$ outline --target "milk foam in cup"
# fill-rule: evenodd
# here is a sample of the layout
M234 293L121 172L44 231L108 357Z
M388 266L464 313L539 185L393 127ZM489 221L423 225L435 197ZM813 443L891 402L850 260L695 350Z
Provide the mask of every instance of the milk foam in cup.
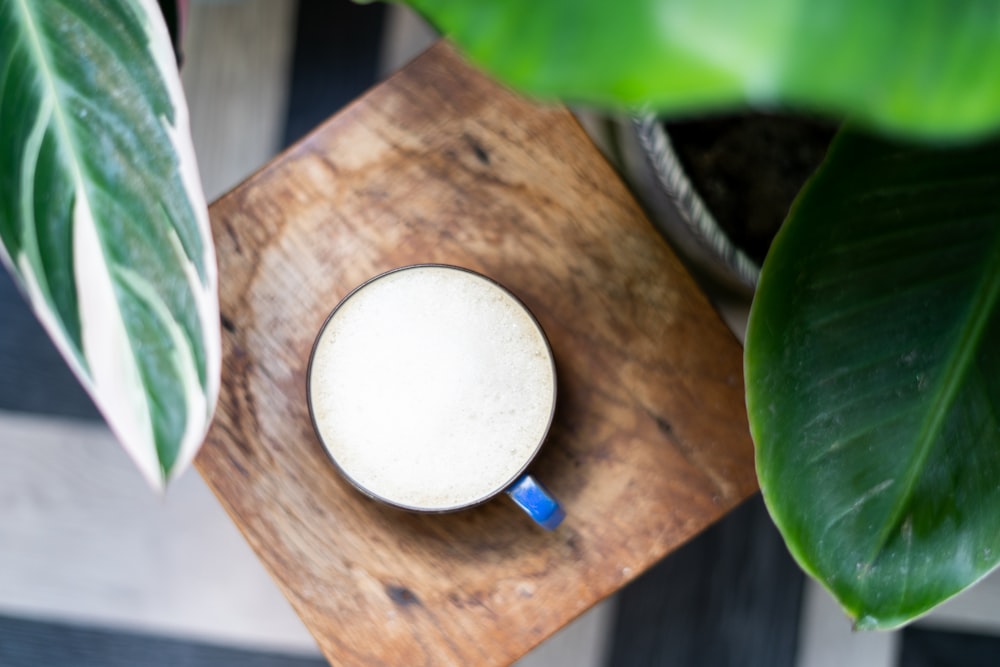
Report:
M353 485L373 498L410 511L445 512L473 506L505 491L544 527L553 529L564 517L562 509L540 485L524 472L544 441L553 417L556 395L556 374L552 352L540 325L520 301L495 281L466 269L442 265L417 265L394 270L368 281L347 296L331 314L316 340L307 374L310 409L319 439L338 468Z

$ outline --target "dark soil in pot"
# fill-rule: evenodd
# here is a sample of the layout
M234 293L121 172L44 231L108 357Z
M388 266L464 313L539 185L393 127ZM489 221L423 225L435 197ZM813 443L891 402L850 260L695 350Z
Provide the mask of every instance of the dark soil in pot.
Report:
M733 243L744 250L758 265L762 263L772 240L800 189L823 159L837 128L828 121L798 115L752 113L663 123L672 145L689 179L710 212Z

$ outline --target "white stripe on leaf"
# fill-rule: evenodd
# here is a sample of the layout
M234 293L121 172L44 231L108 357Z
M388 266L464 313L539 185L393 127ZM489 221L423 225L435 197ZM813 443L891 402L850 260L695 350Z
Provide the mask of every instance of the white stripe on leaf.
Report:
M81 181L78 185L73 227L73 250L83 350L88 363L95 401L107 419L110 427L151 485L159 490L164 482L157 454L148 400L126 327L122 315L101 241Z

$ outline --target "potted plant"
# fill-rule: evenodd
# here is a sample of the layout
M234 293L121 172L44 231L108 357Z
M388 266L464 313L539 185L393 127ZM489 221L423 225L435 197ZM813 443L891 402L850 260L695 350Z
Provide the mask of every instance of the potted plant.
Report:
M470 58L513 86L531 94L618 109L648 108L672 118L754 107L819 114L844 123L821 167L798 195L764 263L751 312L745 352L748 411L757 451L758 476L767 506L798 563L833 593L859 628L894 628L911 620L983 577L1000 562L1000 432L998 376L1000 360L989 345L1000 326L1000 148L988 138L1000 125L1000 94L991 79L1000 44L994 6L975 0L946 6L927 0L901 7L855 1L841 3L632 0L618 3L409 0L412 5L464 49Z

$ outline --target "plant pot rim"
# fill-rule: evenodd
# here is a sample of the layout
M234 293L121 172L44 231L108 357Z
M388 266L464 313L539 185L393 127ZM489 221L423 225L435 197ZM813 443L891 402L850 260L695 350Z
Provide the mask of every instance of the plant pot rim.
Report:
M719 224L695 189L675 150L668 134L657 115L648 111L642 111L630 117L628 124L642 159L626 156L626 167L632 171L635 179L647 185L651 192L640 193L640 197L652 211L653 222L694 267L718 283L720 287L748 299L752 297L760 274L760 266L744 250L737 246Z

